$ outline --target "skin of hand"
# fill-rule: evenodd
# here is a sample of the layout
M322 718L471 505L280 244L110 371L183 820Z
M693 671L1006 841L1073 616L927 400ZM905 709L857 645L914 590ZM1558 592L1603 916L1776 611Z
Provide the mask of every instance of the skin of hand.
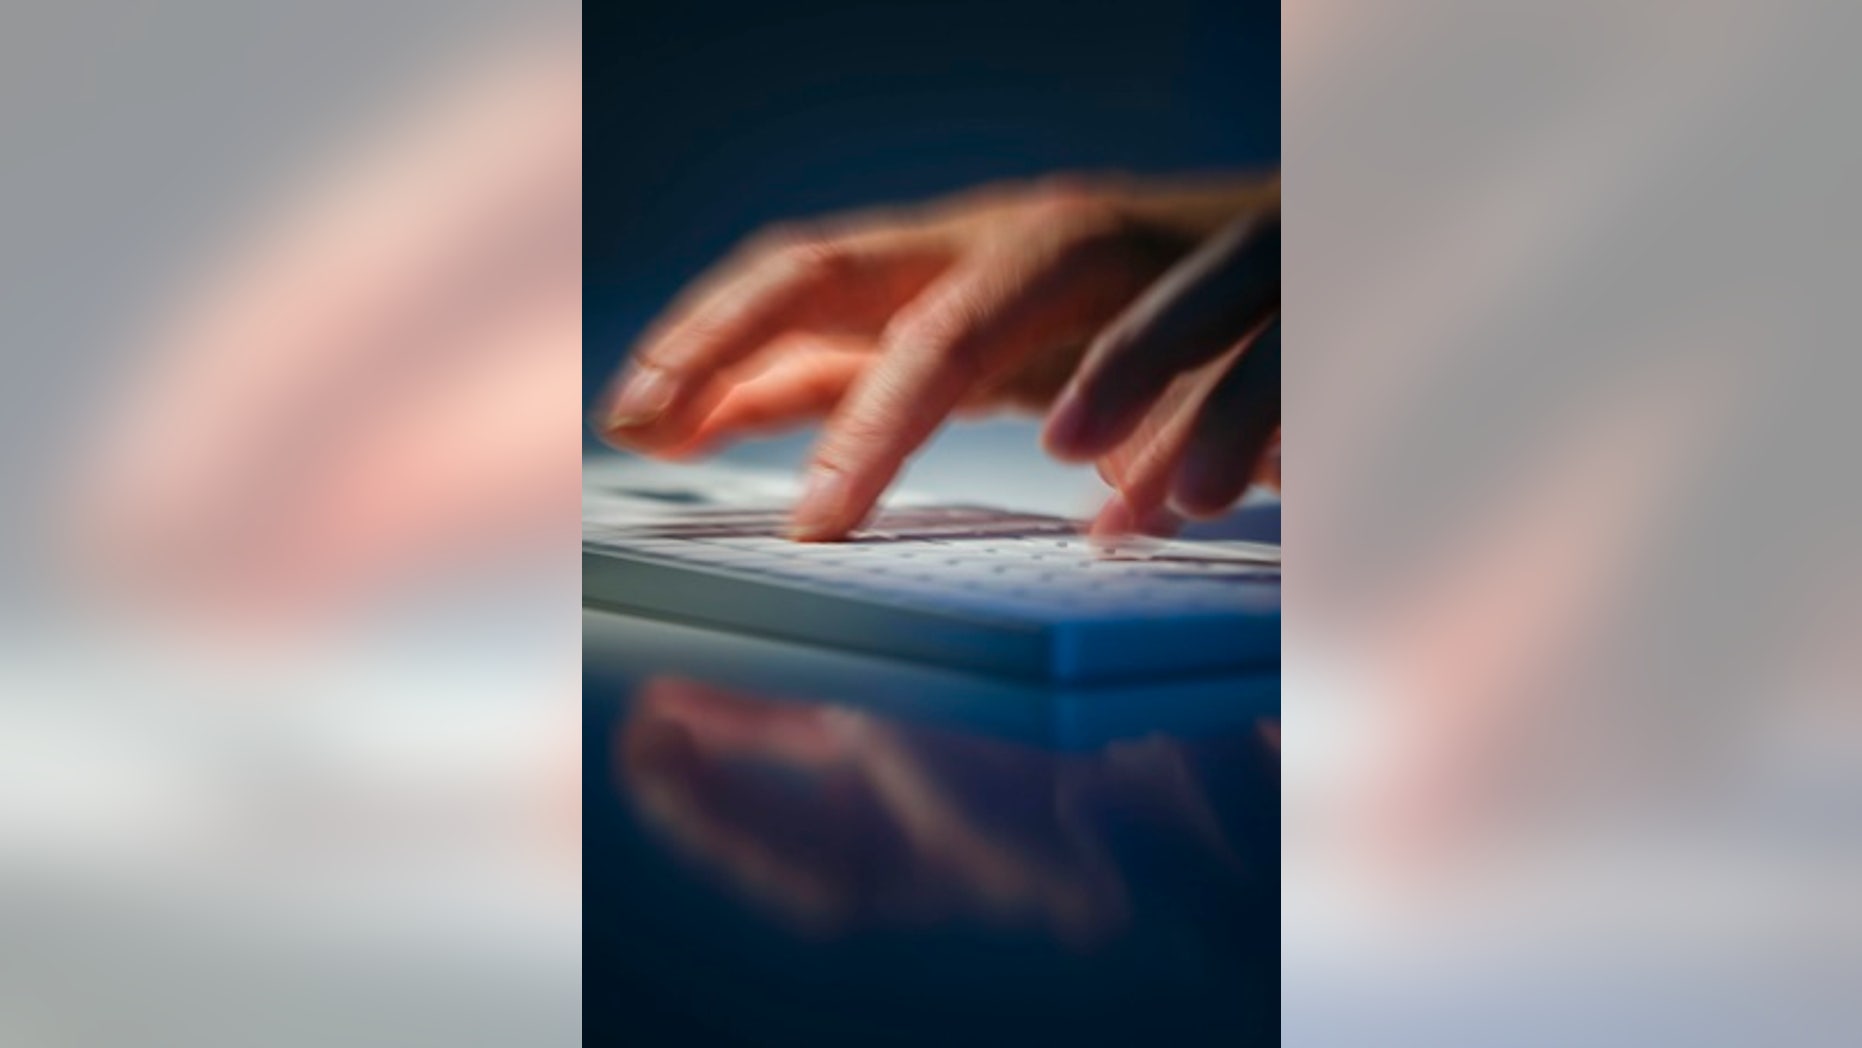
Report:
M862 212L760 233L689 289L646 331L597 422L605 437L634 451L674 458L703 453L729 441L825 420L792 520L791 536L807 541L840 539L861 523L913 453L951 416L1017 408L1048 410L1045 447L1063 460L1093 461L1118 491L1093 525L1096 532L1118 533L1167 527L1174 514L1213 515L1234 503L1254 478L1278 482L1279 368L1279 181L1270 177L1162 184L1070 178L982 189L909 209Z
M580 394L580 42L549 36L512 50L476 56L329 166L184 299L103 427L74 497L84 563L109 589L216 626L299 625L406 583L445 577L494 553L565 541L575 519L577 422L560 409Z

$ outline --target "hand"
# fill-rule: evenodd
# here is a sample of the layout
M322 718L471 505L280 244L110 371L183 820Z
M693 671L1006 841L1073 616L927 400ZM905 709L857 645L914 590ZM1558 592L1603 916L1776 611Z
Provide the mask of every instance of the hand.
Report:
M215 624L278 620L292 626L411 581L450 577L495 555L566 541L573 516L576 426L561 410L580 395L580 71L574 42L550 41L477 63L331 169L182 306L148 372L133 375L124 404L108 413L77 499L84 559L113 588Z
M610 439L639 451L673 457L705 452L726 441L828 418L792 521L795 538L837 539L860 524L912 453L952 414L1053 406L1049 450L1069 458L1093 458L1123 493L1101 516L1101 526L1117 531L1153 518L1178 486L1192 511L1220 509L1240 495L1278 421L1278 339L1267 329L1278 307L1278 182L1142 187L1127 183L1046 182L1031 187L991 188L912 210L862 213L759 235L689 291L645 335L600 424Z
M1051 454L1068 459L1098 458L1101 475L1118 490L1091 526L1096 535L1173 529L1176 515L1214 516L1236 503L1253 481L1279 488L1280 357L1278 213L1268 220L1253 215L1234 222L1169 271L1099 335L1050 414L1043 439Z

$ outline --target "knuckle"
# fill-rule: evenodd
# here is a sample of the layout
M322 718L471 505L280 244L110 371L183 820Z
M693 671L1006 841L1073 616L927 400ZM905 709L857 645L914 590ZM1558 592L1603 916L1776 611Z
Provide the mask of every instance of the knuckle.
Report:
M734 328L734 315L731 305L718 304L700 308L692 313L677 336L659 347L646 364L664 369L680 369L691 365L700 359L709 356L716 345L730 336Z
M850 471L875 447L883 445L895 434L896 427L890 420L877 417L867 412L859 412L845 417L832 426L823 445L821 458L826 465Z
M840 267L845 256L835 239L817 226L792 223L768 228L746 243L745 253L759 264L777 267L784 274L804 279L829 276Z
M953 301L937 309L905 317L890 334L889 341L903 352L916 356L932 358L939 370L966 384L981 381L987 370L981 340L976 334L983 322L976 309Z
M1028 195L1029 185L1021 180L1002 179L982 183L948 194L937 202L944 210L958 212L983 211L996 211L1019 204Z
M1038 210L1048 210L1063 213L1094 206L1101 196L1092 185L1078 175L1058 174L1039 179L1028 186L1027 197L1030 208Z
M798 223L782 222L762 227L742 239L736 246L734 254L740 258L749 259L759 259L772 254L800 235Z
M1070 178L1056 178L1038 183L1029 193L1027 212L1030 220L1044 227L1063 231L1070 242L1091 242L1123 229L1122 213L1110 196L1085 182Z
M811 468L851 477L864 475L875 452L893 434L893 428L878 420L861 415L853 415L831 422L824 431L812 455Z
M1090 178L1076 175L1064 175L1042 180L1028 193L1023 235L1051 243L1056 265L1101 265L1119 276L1105 291L1108 306L1128 300L1194 246L1194 242L1146 218L1132 208L1133 191L1128 177L1117 175Z
M1122 304L1163 268L1150 243L1150 235L1122 206L1105 196L1068 190L1046 195L1029 207L1011 237L1021 251L1034 244L1052 269L1094 276L1094 286L1104 285L1094 295L1107 310Z

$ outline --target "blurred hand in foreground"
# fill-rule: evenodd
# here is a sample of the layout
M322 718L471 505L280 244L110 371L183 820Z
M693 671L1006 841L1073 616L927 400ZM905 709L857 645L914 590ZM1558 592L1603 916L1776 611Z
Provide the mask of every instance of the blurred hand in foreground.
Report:
M216 622L290 621L416 580L443 578L500 550L566 543L573 525L579 434L563 408L580 397L580 70L577 40L541 39L530 47L481 57L345 155L313 172L307 190L242 238L239 253L213 267L168 323L146 370L132 370L119 406L105 415L76 507L80 557L108 588Z
M1122 533L1167 527L1175 514L1214 516L1236 502L1255 478L1278 485L1280 244L1278 177L1265 179L1148 185L1135 182L1054 180L1023 186L991 187L910 209L858 213L762 232L693 286L646 333L598 422L609 439L634 450L672 458L702 454L732 440L826 420L793 518L792 534L803 541L840 539L863 521L908 459L949 416L1017 408L1046 410L1045 447L1060 459L1095 462L1117 492L1093 523L1096 533Z

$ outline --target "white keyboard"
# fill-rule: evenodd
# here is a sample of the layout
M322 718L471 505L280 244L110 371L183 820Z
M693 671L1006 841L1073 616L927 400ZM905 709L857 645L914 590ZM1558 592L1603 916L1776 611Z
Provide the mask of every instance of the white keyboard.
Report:
M800 544L781 537L795 489L787 478L703 466L670 468L631 460L597 461L583 470L583 590L586 604L1029 678L1082 683L1136 676L1204 672L1275 664L1279 653L1279 546L1233 541L1141 541L1112 549L1087 542L1075 520L898 496L845 543Z

